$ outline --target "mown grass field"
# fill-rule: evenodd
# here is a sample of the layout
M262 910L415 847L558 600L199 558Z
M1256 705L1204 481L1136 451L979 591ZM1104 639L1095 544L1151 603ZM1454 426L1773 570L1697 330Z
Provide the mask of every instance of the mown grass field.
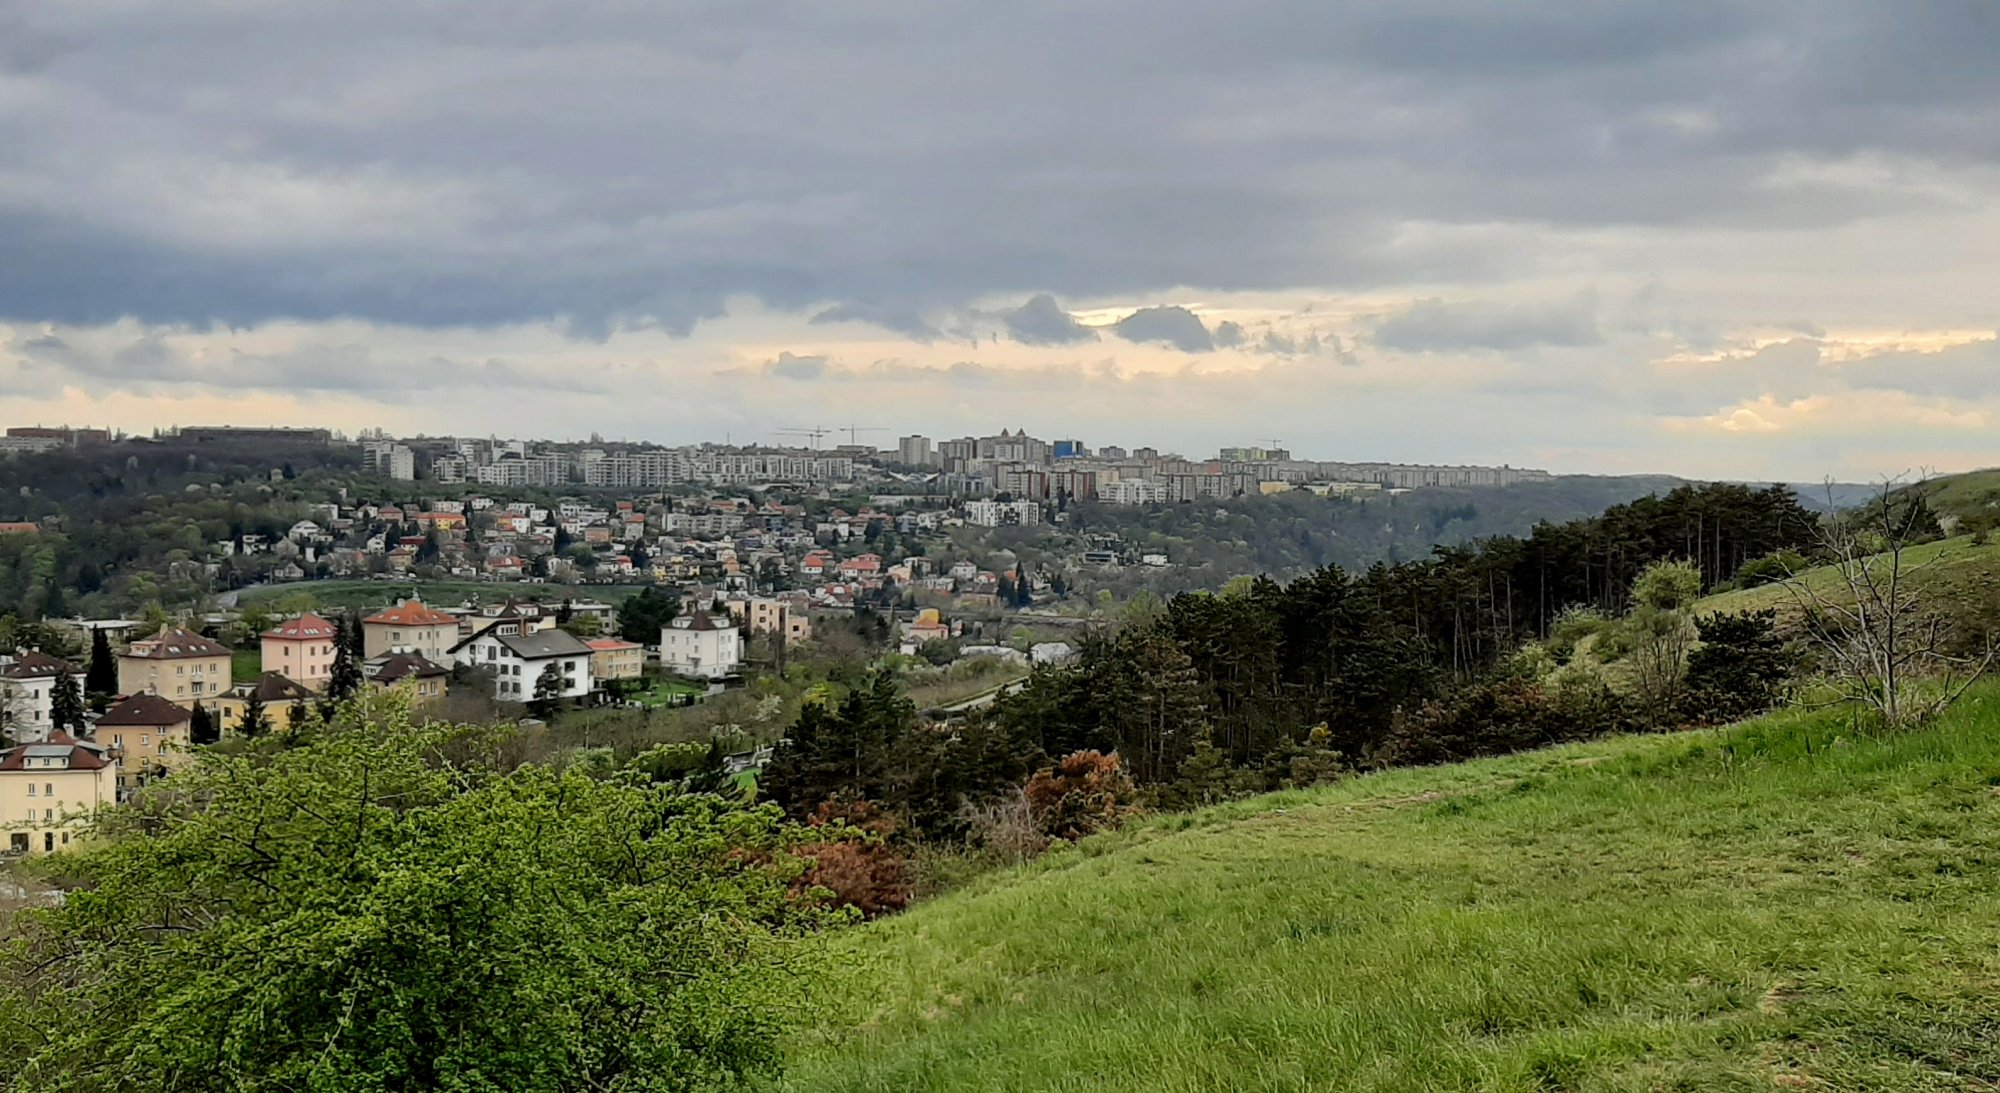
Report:
M1004 874L838 938L847 962L836 1021L795 1043L785 1088L803 1091L990 1090L1980 1090L2000 1088L2000 686L1984 685L1937 727L1887 739L1858 734L1839 712L1781 714L1727 730L1615 739L1453 767L1398 771L1151 821Z
M311 581L248 588L242 594L242 601L273 603L301 594L311 597L316 610L365 610L391 606L400 598L408 598L413 588L426 602L440 606L454 606L471 599L483 604L503 602L510 598L522 601L559 602L567 597L578 601L593 600L617 604L638 591L643 585L572 585L516 582L429 581L406 579L388 581L359 579Z

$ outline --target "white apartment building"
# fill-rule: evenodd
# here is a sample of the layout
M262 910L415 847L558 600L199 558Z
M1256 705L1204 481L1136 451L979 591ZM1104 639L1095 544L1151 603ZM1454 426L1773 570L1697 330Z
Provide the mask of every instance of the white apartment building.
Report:
M704 610L677 617L661 629L660 658L663 668L681 675L698 679L718 679L737 673L742 666L742 642L740 632L727 617L717 618Z
M0 672L0 729L4 729L6 737L12 743L38 742L48 737L51 728L52 694L56 679L64 670L71 670L65 662L38 651L29 650L22 653Z
M973 500L965 503L965 518L968 523L987 527L1035 525L1041 523L1041 507L1038 502L1027 500L1004 502L989 500Z
M553 664L563 684L557 698L574 698L589 694L594 686L590 666L591 648L564 630L550 629L529 635L499 633L497 626L465 640L450 651L458 664L489 671L494 675L494 697L499 700L525 703L536 699L536 688L545 670Z
M1100 499L1107 503L1125 505L1155 503L1163 503L1171 499L1171 488L1165 484L1141 479L1124 479L1113 482L1100 482L1098 489Z
M363 442L363 463L364 469L398 480L415 480L415 453L407 446L390 440L372 440Z

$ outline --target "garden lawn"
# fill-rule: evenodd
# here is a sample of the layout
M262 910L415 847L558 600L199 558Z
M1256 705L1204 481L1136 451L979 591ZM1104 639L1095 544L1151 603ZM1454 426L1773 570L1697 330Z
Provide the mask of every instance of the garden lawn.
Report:
M803 1091L992 1090L1964 1090L2000 1088L2000 688L1984 685L1935 728L1882 739L1857 734L1841 712L1781 714L1727 730L1613 739L1453 767L1402 770L1141 823L832 939L848 966L834 1022L793 1044L785 1088Z

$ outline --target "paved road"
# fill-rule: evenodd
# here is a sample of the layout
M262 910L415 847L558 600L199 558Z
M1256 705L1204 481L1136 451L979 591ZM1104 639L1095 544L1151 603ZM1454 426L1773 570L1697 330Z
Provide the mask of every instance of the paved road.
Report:
M989 705L1002 695L1012 693L1026 684L1027 676L1004 683L992 690L954 704L938 707L944 714L962 713Z

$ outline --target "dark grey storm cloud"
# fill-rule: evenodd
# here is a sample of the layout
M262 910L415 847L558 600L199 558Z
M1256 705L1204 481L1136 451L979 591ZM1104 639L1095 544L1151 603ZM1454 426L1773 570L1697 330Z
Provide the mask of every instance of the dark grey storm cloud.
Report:
M1001 312L999 317L1013 339L1025 344L1039 346L1067 345L1097 340L1097 334L1064 309L1052 295L1044 293L1033 296L1018 308Z
M1152 343L1164 344L1191 353L1212 351L1216 346L1215 339L1202 320L1192 311L1176 304L1139 309L1119 321L1112 327L1118 335L1128 341L1141 344Z
M465 0L245 4L190 0L154 5L30 4L0 10L0 143L9 149L0 198L0 320L209 323L342 316L436 326L554 320L582 338L634 326L684 332L743 293L791 310L864 300L819 313L929 336L925 316L997 297L1132 298L1190 289L1367 288L1406 279L1473 284L1562 256L1489 241L1424 245L1409 228L1707 226L1736 230L1831 225L1968 199L1949 187L1886 187L1817 167L1890 160L1946 171L2000 164L2000 8L1986 0L1629 0L1583 5L1546 0L1263 0L1227 5L1181 0L941 4L670 0L655 4L537 0L501 7Z
M1372 341L1383 347L1409 352L1515 351L1539 346L1574 347L1603 344L1595 296L1585 293L1559 302L1539 304L1513 304L1427 299L1375 322Z
M268 389L386 396L395 393L516 389L603 395L612 389L600 376L550 373L498 359L469 360L443 356L391 357L355 343L310 344L274 354L234 352L222 359L194 360L174 346L165 330L148 330L118 341L114 330L97 336L102 345L76 345L51 335L0 340L0 364L12 360L30 384L51 387L79 379L96 389L111 384L128 391L168 390L190 383L237 391Z
M916 309L902 306L869 304L851 301L825 308L813 315L808 322L818 325L845 323L862 323L881 327L904 334L918 341L928 343L943 338L942 332Z

